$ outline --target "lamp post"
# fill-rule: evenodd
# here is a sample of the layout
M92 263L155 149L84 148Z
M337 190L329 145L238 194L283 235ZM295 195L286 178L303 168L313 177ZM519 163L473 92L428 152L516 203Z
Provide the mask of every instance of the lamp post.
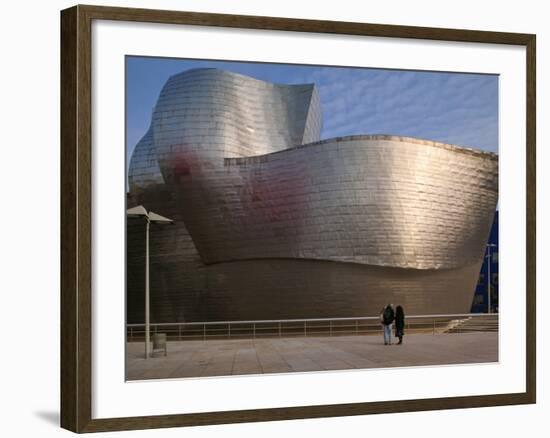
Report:
M487 244L487 253L486 257L487 259L487 263L488 277L487 282L488 304L488 312L486 313L491 313L491 261L492 263L491 256L491 248L493 248L497 246L496 244L490 244Z
M145 243L145 359L149 358L150 352L150 292L149 269L149 231L151 223L172 224L172 220L150 211L149 212L141 205L134 207L127 210L128 217L140 217L144 218L146 222Z

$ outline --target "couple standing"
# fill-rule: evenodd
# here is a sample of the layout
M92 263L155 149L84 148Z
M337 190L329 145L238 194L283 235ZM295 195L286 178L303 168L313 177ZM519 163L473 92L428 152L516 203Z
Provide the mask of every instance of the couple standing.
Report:
M399 340L398 344L402 344L403 337L404 333L404 312L402 306L398 305L395 312L393 308L393 304L389 304L383 308L380 317L381 322L383 326L384 332L384 345L391 345L391 339L392 325L395 320L396 329L395 335Z

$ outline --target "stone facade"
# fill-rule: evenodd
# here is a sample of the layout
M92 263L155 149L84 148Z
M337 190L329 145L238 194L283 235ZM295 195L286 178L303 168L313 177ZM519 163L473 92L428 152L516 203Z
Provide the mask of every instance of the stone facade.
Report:
M386 302L402 303L409 314L469 312L498 196L498 155L420 139L380 135L346 137L319 141L322 122L320 102L314 85L277 85L214 69L189 70L170 78L161 92L153 114L151 126L134 151L129 170L129 206L142 204L148 209L176 220L175 226L151 229L151 274L152 320L159 322L364 316L376 315ZM139 220L128 219L128 322L143 321L143 230Z

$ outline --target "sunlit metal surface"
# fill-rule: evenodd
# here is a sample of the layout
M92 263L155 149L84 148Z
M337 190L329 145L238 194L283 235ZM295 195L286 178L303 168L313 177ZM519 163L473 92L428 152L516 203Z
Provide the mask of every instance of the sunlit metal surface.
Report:
M190 70L170 78L161 92L153 114L151 128L137 146L129 167L130 205L142 204L177 221L171 230L156 230L157 244L152 249L152 296L157 288L157 309L153 300L153 316L158 321L324 317L374 315L387 301L404 304L410 313L452 313L469 311L482 258L498 197L498 155L426 140L383 135L347 137L320 141L321 107L314 85L276 85L232 73L211 69ZM129 221L128 244L128 273L129 321L139 321L139 278L140 247L132 235L134 225Z

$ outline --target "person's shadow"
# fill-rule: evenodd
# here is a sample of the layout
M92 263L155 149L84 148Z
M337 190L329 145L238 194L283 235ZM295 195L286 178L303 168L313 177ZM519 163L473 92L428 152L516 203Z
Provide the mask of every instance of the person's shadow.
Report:
M43 421L55 426L59 426L60 424L60 417L59 412L55 411L38 411L34 414L39 418L43 420Z

